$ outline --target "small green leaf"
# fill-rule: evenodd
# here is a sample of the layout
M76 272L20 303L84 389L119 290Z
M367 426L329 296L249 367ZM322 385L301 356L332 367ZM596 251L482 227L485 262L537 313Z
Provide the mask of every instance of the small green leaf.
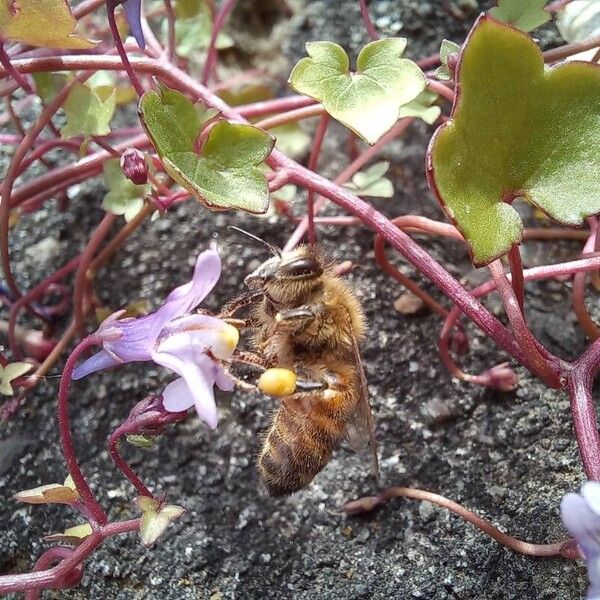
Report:
M451 54L459 54L461 50L461 46L447 39L443 39L441 45L439 54L441 66L436 69L434 73L435 77L440 80L450 80L453 76L448 64L448 59Z
M12 382L25 374L33 368L32 364L25 362L8 363L5 367L0 366L0 394L5 395L13 395L14 391L12 387Z
M489 11L491 16L500 21L505 22L526 32L535 29L548 21L551 17L549 13L543 9L548 0L498 0L498 6L493 8Z
M153 448L156 444L154 438L145 435L133 434L126 434L126 441L130 444L137 447L145 449Z
M435 123L441 114L441 110L439 106L434 105L438 98L438 95L428 90L424 90L416 99L404 105L400 111L400 117L416 117L421 119L425 122L429 124Z
M289 79L290 86L298 92L320 101L330 115L344 124L369 143L373 144L394 125L398 119L401 106L416 98L426 87L426 78L414 62L401 58L407 43L405 38L390 38L372 42L363 47L358 56L356 73L349 73L349 59L342 47L332 42L312 42L305 44L309 57L301 59L293 69Z
M127 223L131 221L139 212L143 208L144 202L143 198L146 193L150 191L150 185L137 185L133 183L124 175L120 165L119 159L109 159L104 163L103 172L104 183L109 191L104 197L102 205L103 209L115 215L123 215Z
M69 543L74 545L78 545L94 532L90 523L82 524L67 528L63 533L47 535L42 538L46 541L53 541Z
M312 141L311 137L296 121L275 127L269 130L276 138L276 148L293 159L300 159L307 153Z
M209 11L207 7L194 17L182 19L178 18L175 23L176 45L177 54L185 58L190 58L195 51L203 51L207 49L210 43L212 32L212 23ZM216 42L216 50L223 50L233 47L234 43L233 39L225 33L219 32ZM163 35L167 36L168 24L165 18L163 21Z
M163 505L152 498L140 496L137 499L138 506L143 513L141 518L140 527L140 538L143 545L147 547L152 545L166 529L170 523L181 516L185 511L182 507L174 505Z
M297 193L297 189L295 185L288 184L275 191L271 193L271 196L276 199L283 202L290 202L294 200Z
M268 206L268 185L263 166L274 145L274 140L268 133L249 125L231 124L221 119L211 127L199 152L196 151L196 143L202 124L197 109L182 93L162 87L158 92L151 91L144 94L140 104L140 118L169 175L183 187L189 191L206 207L218 209L240 209L255 213L264 213Z
M120 84L118 78L114 72L103 70L96 71L87 81L86 85L93 90L99 96L101 100L105 100L110 97L114 90L116 93L116 105L123 105L133 101L137 98L135 90L132 85L124 85Z
M600 213L600 67L594 64L579 62L562 63L552 68L545 68L541 51L528 35L483 15L476 23L462 52L457 77L460 93L450 121L438 128L428 149L428 174L431 187L436 192L448 215L455 222L469 244L475 265L486 264L509 251L512 246L520 242L523 226L518 213L509 203L514 197L523 197L560 223L577 226L585 217Z
M218 95L230 106L237 106L273 99L275 95L274 91L267 85L259 83L252 83L230 88L223 89L218 91Z
M356 173L352 178L352 182L345 185L345 187L357 195L365 197L378 197L389 198L393 196L394 191L393 186L390 180L384 177L389 168L389 164L386 160L376 163L364 170Z
M32 75L36 86L36 91L43 102L48 103L55 97L59 90L66 84L68 76L63 73L44 72L32 73Z
M77 23L70 11L69 6L65 0L3 0L0 4L0 36L9 40L21 42L32 46L67 49L84 49L93 47L95 43L76 34L74 30Z
M106 135L110 132L109 123L113 115L116 104L116 90L106 100L102 100L96 92L84 84L76 84L70 92L64 106L67 118L67 122L61 130L62 137L66 138L81 135L85 136Z

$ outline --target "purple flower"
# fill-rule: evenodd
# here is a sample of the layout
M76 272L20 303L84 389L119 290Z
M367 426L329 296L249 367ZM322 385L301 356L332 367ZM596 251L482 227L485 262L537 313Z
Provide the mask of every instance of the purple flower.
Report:
M587 564L588 577L591 584L587 592L586 600L600 600L600 482L588 481L581 488L581 494L569 493L564 496L561 503L561 515L563 523L576 540Z
M103 349L79 365L73 373L73 379L80 379L94 372L121 364L140 361L152 361L174 371L182 377L167 385L163 393L163 405L168 412L179 412L195 406L200 418L214 429L218 422L213 389L214 385L225 391L233 390L233 381L217 360L231 357L239 339L238 330L220 319L209 315L191 314L192 310L206 297L219 279L221 268L220 258L216 250L206 250L198 256L191 281L173 290L159 309L155 312L139 318L118 319L122 311L114 314L102 323L97 333L102 339Z
M141 23L141 0L125 0L120 4L122 4L129 26L131 32L141 50L145 50L145 40Z

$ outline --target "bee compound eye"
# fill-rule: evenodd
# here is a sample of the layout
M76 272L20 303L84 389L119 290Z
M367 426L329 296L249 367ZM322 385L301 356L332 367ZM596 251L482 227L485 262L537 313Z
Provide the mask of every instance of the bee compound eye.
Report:
M278 272L282 275L290 277L317 276L322 275L322 268L314 258L310 257L306 257L302 258L297 258L286 264L281 265Z

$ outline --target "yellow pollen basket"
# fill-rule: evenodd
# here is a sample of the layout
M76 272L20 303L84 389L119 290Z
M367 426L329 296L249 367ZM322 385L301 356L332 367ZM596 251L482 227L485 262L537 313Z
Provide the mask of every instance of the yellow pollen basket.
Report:
M294 372L285 368L269 368L260 377L257 384L259 389L265 394L276 397L290 395L295 391L297 378Z

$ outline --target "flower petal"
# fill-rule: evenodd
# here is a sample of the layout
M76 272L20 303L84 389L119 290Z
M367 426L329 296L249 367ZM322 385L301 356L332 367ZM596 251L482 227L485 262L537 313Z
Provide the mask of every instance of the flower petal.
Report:
M596 481L586 481L581 488L581 495L584 499L587 505L597 516L600 523L600 483Z
M237 329L220 319L209 315L195 314L175 319L166 325L162 331L157 346L157 351L165 351L175 354L186 353L191 361L196 356L209 351L217 358L226 359L230 357L235 349L239 340L239 333Z
M130 30L141 50L145 50L145 40L141 23L141 0L125 0L122 5L126 15Z
M595 514L589 507L583 497L577 494L569 493L564 496L561 502L561 518L566 527L569 531L576 539L584 554L587 561L591 561L596 557L600 555L600 517ZM600 582L600 574L598 572L596 581ZM589 579L593 581L591 574Z
M217 251L211 249L203 252L198 256L191 281L175 289L170 293L162 307L157 312L164 323L193 310L204 299L217 283L221 272L221 261Z
M74 370L72 374L72 380L78 380L94 372L115 366L123 362L105 350L100 350L99 352L79 364Z
M215 375L215 383L220 390L225 391L232 391L235 386L235 381L221 366L217 366L217 369Z
M182 412L194 406L195 400L185 380L181 377L180 377L167 385L162 394L163 402L163 407L169 412Z
M187 356L179 356L163 351L153 353L153 361L174 371L183 377L193 398L196 409L201 419L212 429L216 428L218 419L214 396L215 369L216 365L207 355L198 356L195 361L188 360Z

